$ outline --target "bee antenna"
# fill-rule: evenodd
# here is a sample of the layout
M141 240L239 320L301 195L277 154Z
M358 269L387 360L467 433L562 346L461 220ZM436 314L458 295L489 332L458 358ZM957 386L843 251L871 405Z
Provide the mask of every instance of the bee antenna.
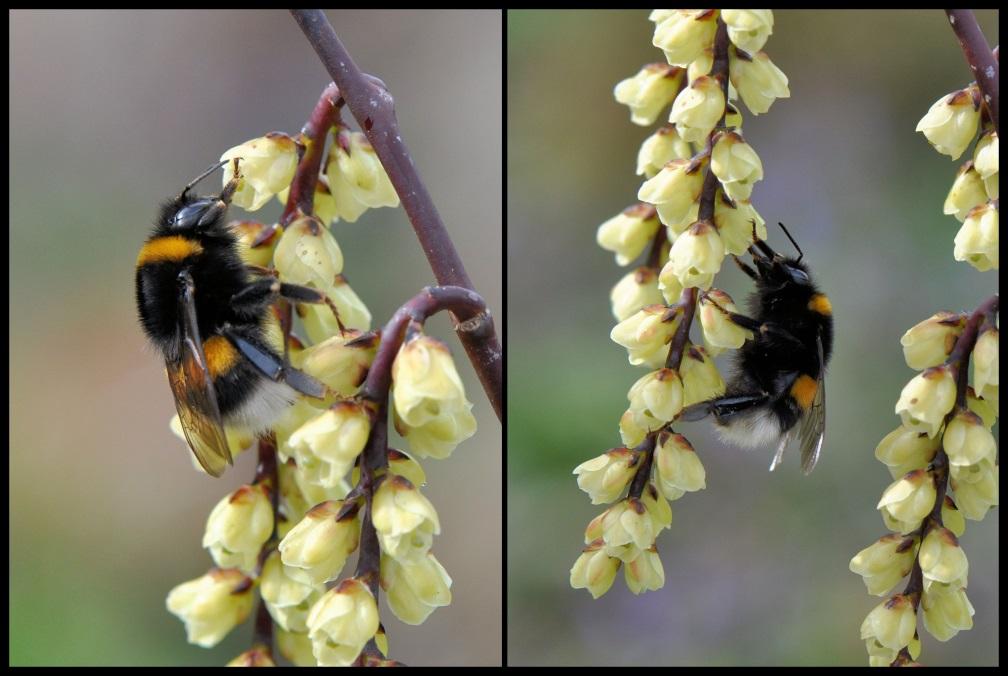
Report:
M181 194L183 196L199 182L208 176L222 166L231 160L223 160L212 165L205 171L196 178L191 181L183 190Z
M798 245L783 224L784 223L779 222L779 225L793 245L797 251L799 255L797 262L800 262L803 257L803 253Z

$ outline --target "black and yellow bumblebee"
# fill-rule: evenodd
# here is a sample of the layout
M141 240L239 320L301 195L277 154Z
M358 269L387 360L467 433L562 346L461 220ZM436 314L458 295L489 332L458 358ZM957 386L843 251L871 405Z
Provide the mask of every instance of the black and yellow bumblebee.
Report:
M754 234L753 243L748 249L756 269L734 256L735 263L757 284L750 301L751 317L719 308L734 323L752 332L753 336L736 352L725 394L720 397L686 407L680 415L680 420L698 420L713 414L717 429L723 438L744 447L761 447L777 441L778 446L770 467L771 472L780 464L785 449L795 438L800 442L801 468L806 475L811 472L819 458L824 440L825 418L825 370L832 351L833 335L832 306L827 296L819 291L811 278L808 266L802 263L803 253L782 223L782 228L800 255L795 259L781 256Z
M136 264L136 297L142 329L165 359L168 378L186 439L200 465L212 476L220 476L232 459L224 424L255 433L265 430L301 394L321 399L326 393L325 385L291 366L270 343L271 306L281 297L299 303L331 302L320 291L280 282L269 269L246 265L240 257L238 240L225 221L226 211L241 178L236 159L234 177L217 196L199 197L189 193L194 185L225 163L219 163L187 185L180 194L162 205L153 232L141 249Z

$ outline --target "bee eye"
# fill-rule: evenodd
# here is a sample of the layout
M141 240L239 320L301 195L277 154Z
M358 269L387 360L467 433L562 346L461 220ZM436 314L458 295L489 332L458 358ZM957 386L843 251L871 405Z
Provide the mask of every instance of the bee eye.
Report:
M798 268L787 265L784 265L783 268L791 280L792 281L799 284L808 284L810 281L809 277L806 272Z

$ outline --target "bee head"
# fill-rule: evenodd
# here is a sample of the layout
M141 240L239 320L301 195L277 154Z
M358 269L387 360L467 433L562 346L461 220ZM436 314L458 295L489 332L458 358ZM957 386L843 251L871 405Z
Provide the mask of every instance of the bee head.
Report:
M235 158L235 171L234 176L217 196L196 197L189 194L194 185L227 162L217 163L197 178L190 182L176 198L166 206L163 212L162 223L164 228L169 231L194 231L207 235L218 226L238 186L241 176L238 170L238 160Z

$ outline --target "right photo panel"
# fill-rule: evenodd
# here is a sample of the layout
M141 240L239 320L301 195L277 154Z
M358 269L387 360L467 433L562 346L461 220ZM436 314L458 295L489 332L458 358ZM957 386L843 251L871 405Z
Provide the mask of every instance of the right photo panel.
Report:
M998 20L993 10L659 10L506 12L508 379L507 398L506 663L515 666L780 666L995 665L999 664Z

